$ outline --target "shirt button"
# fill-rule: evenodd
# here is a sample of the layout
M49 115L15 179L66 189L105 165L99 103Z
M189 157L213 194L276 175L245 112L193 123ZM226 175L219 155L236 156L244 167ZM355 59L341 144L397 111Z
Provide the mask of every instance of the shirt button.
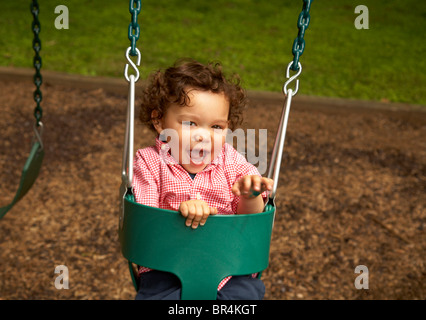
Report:
M201 194L198 192L197 191L196 198L197 200L201 200Z

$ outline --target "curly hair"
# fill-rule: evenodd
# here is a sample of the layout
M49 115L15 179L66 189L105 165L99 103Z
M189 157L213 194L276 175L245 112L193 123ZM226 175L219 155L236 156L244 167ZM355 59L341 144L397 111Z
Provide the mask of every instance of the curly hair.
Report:
M171 67L167 68L164 72L160 70L154 73L150 76L149 83L145 89L142 98L140 113L140 120L155 132L152 116L152 111L156 110L158 115L155 119L160 119L166 114L168 107L172 104L177 104L186 107L189 103L188 90L193 89L203 91L210 91L214 93L223 93L229 102L229 128L232 130L243 122L243 114L246 104L246 95L244 91L241 87L239 78L236 75L232 81L225 78L220 63L215 63L203 64L191 59L183 59L178 61Z

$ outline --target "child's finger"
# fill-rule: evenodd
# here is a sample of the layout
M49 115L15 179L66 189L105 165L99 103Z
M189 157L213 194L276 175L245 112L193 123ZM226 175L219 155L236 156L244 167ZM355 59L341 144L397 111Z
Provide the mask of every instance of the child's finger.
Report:
M251 180L251 176L246 176L242 178L241 193L244 194L248 194L250 191L251 186L252 182Z
M252 176L252 188L257 191L260 191L261 187L261 177L257 176Z
M239 196L241 195L240 188L240 184L238 180L236 183L235 182L231 190L234 195Z
M262 178L262 192L268 190L272 190L273 184L273 180L268 178Z
M207 204L205 202L203 205L203 215L200 221L200 225L203 226L206 222L208 217L211 213L211 211Z
M179 211L180 211L182 216L186 218L187 217L189 213L187 205L185 202L183 202L180 204Z
M189 203L189 204L186 202L182 202L180 205L179 210L181 214L184 218L187 218L185 222L185 225L189 227L190 226L191 226L194 215L194 210L193 206Z
M195 213L194 217L192 221L192 227L193 229L197 228L204 216L204 205L199 203L198 203L196 204L195 205ZM208 210L207 212L207 217L208 215Z
M186 222L186 226L191 226L193 222L193 220L196 214L196 209L194 204L192 203L188 203L187 205L188 209L188 213Z

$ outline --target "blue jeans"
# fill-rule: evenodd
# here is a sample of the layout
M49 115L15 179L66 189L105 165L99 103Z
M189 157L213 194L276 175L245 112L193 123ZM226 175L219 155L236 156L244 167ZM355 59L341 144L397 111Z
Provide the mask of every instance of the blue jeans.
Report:
M141 274L139 281L139 288L135 300L180 300L181 294L181 284L178 278L174 274L154 270L152 271ZM265 292L265 287L263 283L260 279L248 275L246 276L233 276L217 294L217 300L259 300L263 299Z

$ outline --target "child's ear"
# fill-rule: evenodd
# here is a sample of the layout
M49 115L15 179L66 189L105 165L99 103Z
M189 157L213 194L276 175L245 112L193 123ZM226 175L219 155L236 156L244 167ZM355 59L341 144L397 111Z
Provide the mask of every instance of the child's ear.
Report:
M160 118L159 119L159 114L157 110L153 110L151 113L151 121L158 134L160 134L163 129L162 126L162 122Z

